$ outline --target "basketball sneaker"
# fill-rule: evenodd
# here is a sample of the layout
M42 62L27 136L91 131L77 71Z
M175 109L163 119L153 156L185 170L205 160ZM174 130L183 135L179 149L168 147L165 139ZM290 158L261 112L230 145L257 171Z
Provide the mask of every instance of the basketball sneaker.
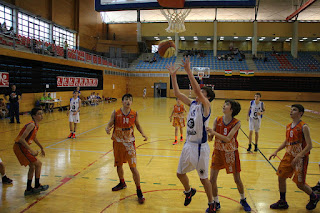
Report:
M74 133L70 133L68 137L68 138L72 138L73 134Z
M2 184L12 184L13 181L9 178L7 176L3 176L5 177L2 177Z
M254 151L257 152L258 151L258 147L255 143L254 145L255 147Z
M117 191L127 188L126 183L122 183L120 182L119 184L112 188L112 191Z
M24 195L27 196L36 194L40 194L40 190L39 189L31 188L31 190L25 190Z
M73 132L72 139L76 139L76 136Z
M176 139L173 143L173 145L179 144L178 143L178 141Z
M319 203L320 197L319 195L315 195L317 196L313 199L310 199L309 203L306 205L306 209L308 210L312 210L316 208L318 201Z
M251 150L251 146L253 145L249 144L247 151L250 152Z
M246 199L247 198L240 200L240 204L242 205L244 210L247 212L251 212L251 208L247 202Z
M49 185L41 185L38 187L33 189L41 191L46 191L49 187Z
M270 206L271 209L288 209L289 207L288 203L287 202L283 200L279 200L279 201L271 205Z
M316 186L312 187L312 189L315 193L319 194L320 192L320 183L318 182Z
M183 137L180 137L180 142L183 142Z
M143 204L145 200L145 199L140 188L140 190L137 189L137 193L138 199L139 204Z
M209 205L209 208L206 209L206 213L216 213L217 209L216 208L216 203L215 202L207 205Z
M184 193L186 197L185 198L184 206L185 206L189 205L192 199L192 198L196 193L196 189L192 188L191 187L191 191L187 193L185 191Z

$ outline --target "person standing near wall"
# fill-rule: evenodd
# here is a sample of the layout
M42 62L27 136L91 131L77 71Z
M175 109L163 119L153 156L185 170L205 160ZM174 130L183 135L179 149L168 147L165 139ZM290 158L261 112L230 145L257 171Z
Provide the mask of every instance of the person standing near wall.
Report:
M18 90L16 89L16 85L13 84L11 87L11 89L4 95L5 100L10 102L9 115L10 113L10 123L14 123L14 117L16 117L16 120L18 124L20 123L19 114L19 103L22 97L22 93ZM9 100L8 101L7 96L9 96Z

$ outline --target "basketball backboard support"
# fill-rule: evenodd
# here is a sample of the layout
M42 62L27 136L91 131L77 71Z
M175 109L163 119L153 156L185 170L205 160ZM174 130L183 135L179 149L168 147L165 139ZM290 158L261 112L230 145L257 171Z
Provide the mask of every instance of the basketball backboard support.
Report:
M131 10L137 10L160 9L162 8L159 4L157 0L95 0L95 10L99 12L106 11L110 11ZM239 7L251 8L255 6L257 0L185 0L185 8L207 8L224 7L228 7L232 8Z

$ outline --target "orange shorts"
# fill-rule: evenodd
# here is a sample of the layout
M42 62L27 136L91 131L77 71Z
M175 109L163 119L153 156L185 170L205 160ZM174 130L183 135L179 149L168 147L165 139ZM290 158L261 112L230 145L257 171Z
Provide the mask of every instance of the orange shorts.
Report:
M175 127L185 127L185 119L184 118L174 117L172 125Z
M136 153L135 142L126 142L128 143L117 142L113 141L113 145L114 157L115 161L114 162L114 166L122 166L123 164L128 162L130 168L135 168L136 166Z
M302 158L301 157L298 163L297 163L295 167L292 167L291 163L295 157L287 153L286 153L280 163L277 173L278 176L284 178L292 178L293 175L293 177L292 181L296 183L297 184L301 184L305 183L307 171L309 156L306 156Z
M28 166L29 164L37 161L37 158L34 156L20 143L15 142L13 148L14 152L17 157L20 164L24 166Z
M234 173L239 173L241 170L239 154L238 150L231 152L227 152L215 149L214 150L212 156L212 161L211 168L217 170L226 169L227 174Z

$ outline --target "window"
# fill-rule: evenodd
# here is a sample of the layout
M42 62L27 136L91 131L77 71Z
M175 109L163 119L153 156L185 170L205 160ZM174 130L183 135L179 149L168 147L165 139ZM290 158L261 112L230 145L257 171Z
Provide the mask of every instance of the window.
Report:
M19 34L30 38L34 38L38 40L42 40L46 42L50 42L50 27L49 23L37 18L26 14L19 11L18 16L18 24Z
M13 20L12 13L12 9L4 5L0 4L0 21L1 25L5 23L6 25L7 30L9 30L12 26L13 28Z
M70 48L74 48L75 46L75 35L74 33L57 26L53 26L53 40L55 40L56 44L60 46L64 46L64 42L67 41L69 49Z

